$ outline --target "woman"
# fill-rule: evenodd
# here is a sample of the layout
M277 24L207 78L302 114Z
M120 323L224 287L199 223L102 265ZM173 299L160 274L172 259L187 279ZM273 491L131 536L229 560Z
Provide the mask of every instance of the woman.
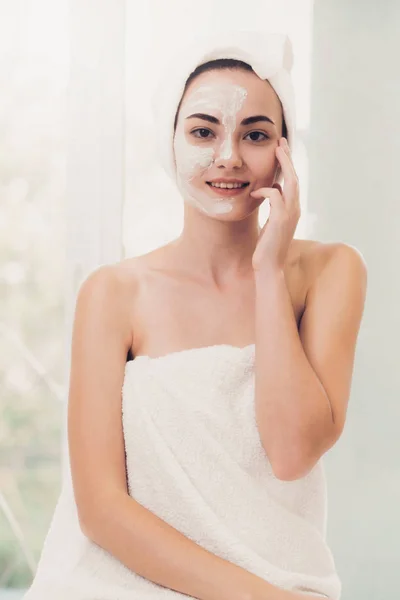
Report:
M85 280L79 291L74 322L69 398L68 427L72 480L65 482L46 541L36 577L25 600L154 599L187 596L207 600L298 600L307 596L340 599L341 585L326 538L326 485L322 458L343 432L358 332L365 298L366 266L359 252L346 244L293 239L300 212L298 182L287 140L292 144L294 121L284 84L280 89L278 74L288 77L286 37L252 33L207 40L214 53L212 60L197 60L174 112L173 143L165 149L167 172L169 163L184 201L184 225L180 237L148 254L100 267ZM264 43L278 65L268 81L237 56L248 56L258 72L262 71L253 40ZM270 215L261 231L258 224L258 208L269 197ZM220 182L239 182L233 187L222 190ZM169 100L160 96L161 114Z

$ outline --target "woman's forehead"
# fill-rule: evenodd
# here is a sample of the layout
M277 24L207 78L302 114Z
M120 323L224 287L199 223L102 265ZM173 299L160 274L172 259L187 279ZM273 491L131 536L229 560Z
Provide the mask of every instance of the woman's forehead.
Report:
M254 73L243 71L220 70L207 72L201 74L192 81L187 90L183 99L181 109L185 113L198 105L220 108L222 104L231 100L241 98L239 109L259 111L263 109L280 110L280 104L276 94L269 82L261 79Z

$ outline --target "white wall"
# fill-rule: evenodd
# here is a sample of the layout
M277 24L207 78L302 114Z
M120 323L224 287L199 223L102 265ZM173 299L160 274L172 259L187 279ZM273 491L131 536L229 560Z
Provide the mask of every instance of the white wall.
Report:
M318 215L314 236L322 240L341 240L355 246L363 253L370 270L366 307L359 340L352 391L345 430L341 438L326 460L330 506L328 532L343 581L343 600L377 600L399 597L400 536L400 415L399 322L400 290L399 269L400 245L399 241L400 87L399 55L400 5L397 0L375 1L325 0L314 4L310 137L309 142L309 207Z

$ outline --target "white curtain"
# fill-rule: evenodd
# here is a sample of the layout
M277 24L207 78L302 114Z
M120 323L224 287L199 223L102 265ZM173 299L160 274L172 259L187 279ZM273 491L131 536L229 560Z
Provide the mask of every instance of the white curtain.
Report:
M99 265L117 262L122 259L122 219L125 196L125 135L126 127L125 104L125 0L69 0L70 61L70 76L67 107L68 139L67 154L66 211L66 252L67 256L66 291L67 296L65 374L66 390L69 386L70 362L70 349L73 319L77 292L83 279ZM66 430L63 441L64 473L69 474Z

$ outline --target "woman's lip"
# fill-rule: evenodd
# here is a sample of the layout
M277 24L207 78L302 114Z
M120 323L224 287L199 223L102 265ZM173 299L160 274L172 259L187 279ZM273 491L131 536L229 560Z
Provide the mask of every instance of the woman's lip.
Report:
M217 188L208 183L207 182L208 187L210 187L213 191L219 195L223 196L227 196L238 195L248 188L249 184L243 187L239 188Z

